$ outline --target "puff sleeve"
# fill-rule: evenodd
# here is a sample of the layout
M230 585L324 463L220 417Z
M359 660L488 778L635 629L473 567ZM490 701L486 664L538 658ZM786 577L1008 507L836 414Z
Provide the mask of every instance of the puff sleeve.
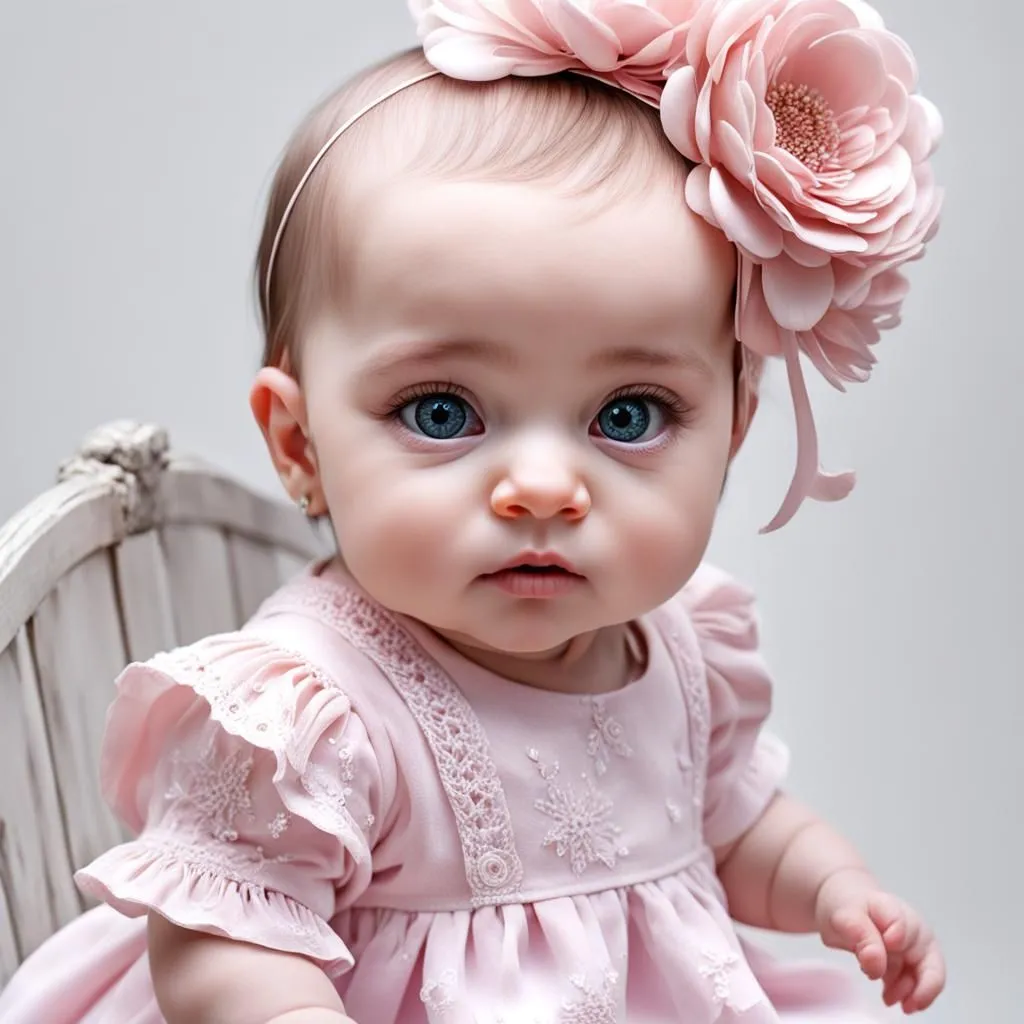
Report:
M778 739L762 728L772 704L772 681L759 649L759 632L754 595L722 571L707 565L701 567L681 594L697 634L706 669L710 716L707 783L704 801L704 831L706 840L713 848L728 845L749 829L759 818L781 786L788 768L788 750Z
M384 800L382 776L367 733L342 690L297 657L243 633L211 638L124 670L109 714L101 757L101 782L105 798L136 838L103 854L75 876L80 889L132 917L155 910L180 926L307 956L334 976L350 968L354 958L329 923L342 901L349 902L368 886L371 870L368 831Z

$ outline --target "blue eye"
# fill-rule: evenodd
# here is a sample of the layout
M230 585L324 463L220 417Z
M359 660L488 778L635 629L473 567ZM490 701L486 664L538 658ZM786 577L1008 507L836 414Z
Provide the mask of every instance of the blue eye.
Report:
M443 393L437 393L424 396L404 405L398 413L403 424L412 431L437 440L448 440L463 436L467 427L476 426L476 415L465 400L455 395ZM470 433L480 432L471 429Z
M596 419L596 426L600 433L610 440L621 443L630 444L649 439L649 435L656 435L662 428L662 414L660 404L638 397L625 396L609 402L602 408Z

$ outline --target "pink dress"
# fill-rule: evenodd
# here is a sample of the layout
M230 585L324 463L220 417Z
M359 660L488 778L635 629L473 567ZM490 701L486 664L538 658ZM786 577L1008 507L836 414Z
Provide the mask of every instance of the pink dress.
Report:
M679 596L638 623L648 648L645 673L617 692L598 696L546 692L502 679L461 658L423 626L382 610L334 567L310 571L272 597L248 626L129 667L120 678L103 751L102 780L106 797L138 838L100 856L76 876L81 889L105 902L59 932L28 960L0 998L2 1024L159 1024L146 955L144 914L152 907L180 925L305 955L324 966L358 1024L644 1024L732 1022L866 1024L847 975L822 967L785 967L740 941L728 916L709 847L737 837L757 819L785 775L786 750L760 728L770 706L770 682L759 656L752 598L722 573L705 566Z

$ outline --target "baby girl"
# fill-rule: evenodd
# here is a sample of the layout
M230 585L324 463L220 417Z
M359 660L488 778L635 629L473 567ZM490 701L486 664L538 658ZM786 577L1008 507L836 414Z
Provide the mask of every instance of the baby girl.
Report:
M790 521L803 500L844 498L853 478L822 471L802 368L809 363L834 384L867 379L880 330L895 324L907 288L899 267L923 253L941 206L928 161L941 132L937 111L917 93L912 54L869 7L839 0L412 0L422 47L369 69L320 104L292 138L273 186L257 268L266 345L251 404L286 492L310 516L328 521L338 550L272 596L249 624L126 668L111 709L101 765L105 796L137 837L80 870L79 887L104 903L67 927L28 960L0 1000L3 1024L291 1024L447 1022L577 1024L867 1023L854 978L835 966L786 966L737 935L736 924L818 935L879 982L883 1001L913 1013L929 1006L945 985L941 950L919 913L882 887L850 843L785 791L786 748L764 729L773 684L760 655L752 594L703 561L727 473L753 422L765 360L783 361L797 416L797 469L772 529Z

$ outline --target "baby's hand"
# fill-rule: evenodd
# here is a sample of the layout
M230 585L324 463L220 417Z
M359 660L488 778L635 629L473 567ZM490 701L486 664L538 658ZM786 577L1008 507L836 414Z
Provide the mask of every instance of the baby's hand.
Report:
M883 981L883 1000L888 1005L901 1004L904 1012L911 1013L927 1009L945 986L945 964L939 945L929 929L914 910L897 897L882 891L865 875L858 872L841 872L827 881L819 891L816 908L817 927L826 946L854 952L864 973L871 979Z

